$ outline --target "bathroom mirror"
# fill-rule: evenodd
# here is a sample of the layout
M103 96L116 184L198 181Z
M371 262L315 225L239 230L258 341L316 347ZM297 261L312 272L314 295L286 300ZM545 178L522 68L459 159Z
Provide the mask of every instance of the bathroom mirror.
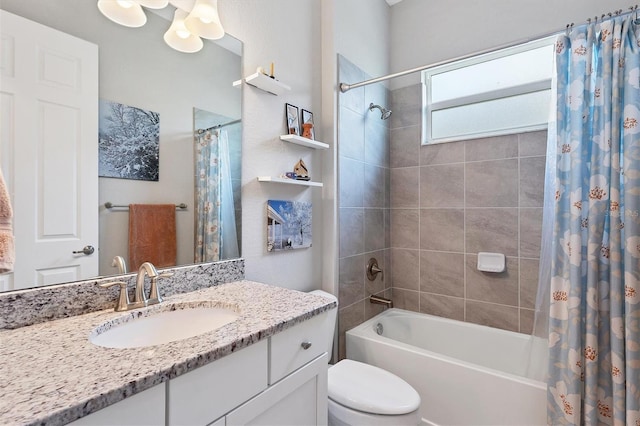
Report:
M242 42L228 35L216 42L205 40L205 46L200 52L189 54L175 51L164 43L163 34L168 29L173 12L171 6L157 12L146 9L147 23L141 28L130 28L121 26L110 21L99 12L95 1L81 0L1 0L1 9L98 45L99 63L99 98L159 113L159 181L148 181L100 177L98 185L98 215L99 237L95 243L99 264L99 277L118 274L117 268L112 265L113 258L118 255L127 259L128 241L128 204L187 204L187 209L176 209L177 265L196 264L195 251L196 196L195 185L195 164L194 109L205 111L219 117L237 120L241 117L241 90L232 86L232 82L241 78ZM240 164L241 121L233 124L233 136L239 146L227 149L229 156L237 156L231 163ZM240 218L239 183L232 194L234 217ZM0 291L32 287L40 284L32 282L17 282L9 287L0 285ZM233 166L234 180L240 182L240 166ZM239 224L234 231L237 241L241 240ZM106 202L123 207L106 208ZM230 257L239 257L239 246ZM20 211L14 211L16 220L20 215ZM16 265L21 261L17 254ZM17 233L16 241L22 237Z

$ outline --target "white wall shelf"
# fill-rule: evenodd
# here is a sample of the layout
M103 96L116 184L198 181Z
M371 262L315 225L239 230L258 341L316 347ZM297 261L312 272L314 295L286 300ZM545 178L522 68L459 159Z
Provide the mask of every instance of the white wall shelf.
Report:
M257 72L250 75L245 78L244 81L248 84L258 88L262 90L275 95L279 95L287 91L291 90L291 87L277 80L265 75ZM236 87L240 86L243 80L237 80L233 82L233 86Z
M315 149L328 149L329 145L325 143L306 138L301 136L295 135L281 135L280 138L283 141Z
M262 176L257 178L259 182L265 182L272 183L293 185L313 187L322 187L324 183L320 182L308 181L298 180L268 176Z

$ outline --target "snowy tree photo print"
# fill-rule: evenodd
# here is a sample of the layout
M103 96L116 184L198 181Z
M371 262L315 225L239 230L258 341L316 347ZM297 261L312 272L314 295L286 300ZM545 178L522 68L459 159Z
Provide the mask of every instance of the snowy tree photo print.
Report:
M141 109L106 100L100 98L99 107L99 176L152 181L159 181L159 113Z

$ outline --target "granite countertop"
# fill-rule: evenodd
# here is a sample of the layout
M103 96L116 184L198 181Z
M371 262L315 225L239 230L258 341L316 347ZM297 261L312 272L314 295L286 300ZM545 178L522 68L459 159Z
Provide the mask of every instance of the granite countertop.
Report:
M97 346L89 342L88 337L96 327L112 319L140 311L116 312L112 310L101 311L0 332L0 425L40 424L55 425L65 424L236 351L336 306L335 302L320 296L244 280L168 297L161 304L146 308L166 310L173 303L197 303L201 301L213 301L215 305L236 310L240 314L237 320L216 330L180 341L149 347L130 349L113 349Z

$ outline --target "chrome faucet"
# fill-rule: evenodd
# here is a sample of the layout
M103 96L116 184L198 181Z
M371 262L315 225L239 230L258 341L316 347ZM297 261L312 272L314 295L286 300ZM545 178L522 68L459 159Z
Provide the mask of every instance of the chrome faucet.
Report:
M147 306L149 300L144 292L145 275L148 275L151 281L153 287L154 277L156 280L159 275L154 265L150 262L145 262L140 265L137 275L136 280L136 284L134 296L133 304L140 304L137 307ZM157 288L156 291L157 294Z
M127 273L127 270L126 263L123 257L118 255L113 258L111 266L116 267L117 267L118 271L119 274L123 274Z
M141 306L147 306L159 303L163 300L159 293L158 284L159 279L173 276L173 273L159 273L151 262L144 262L139 268L136 280L136 286L134 296L134 304L141 303ZM150 286L149 295L147 298L144 292L145 275L149 276L150 280Z
M158 282L159 278L168 277L172 276L172 273L165 273L159 274L154 265L150 262L144 262L140 267L136 279L136 284L133 303L129 301L126 282L120 281L100 284L101 287L110 287L116 285L120 285L120 291L118 300L114 311L124 311L144 307L162 302L162 298L159 293L158 286ZM144 291L145 275L150 277L150 286L149 297L147 297Z

